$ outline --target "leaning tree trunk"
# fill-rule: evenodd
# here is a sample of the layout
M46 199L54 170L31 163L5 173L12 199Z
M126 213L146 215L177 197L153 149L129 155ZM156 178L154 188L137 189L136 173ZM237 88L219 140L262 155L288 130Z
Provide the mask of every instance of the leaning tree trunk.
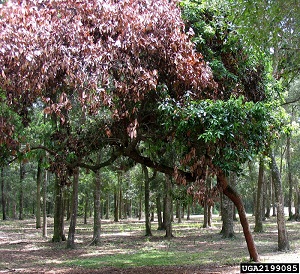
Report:
M257 262L259 261L259 257L257 251L256 246L253 239L248 221L246 215L245 209L241 198L236 191L232 188L228 184L225 174L221 171L220 171L217 176L218 184L221 189L226 196L233 202L236 207L237 208L241 224L243 228L243 230L247 245L250 257L250 260L253 261Z
M70 220L70 224L69 228L67 244L67 248L71 248L71 249L75 248L75 232L77 220L78 202L78 196L79 176L79 168L75 168L77 169L74 169L73 180L72 203L71 207L72 205Z
M263 232L263 197L264 177L264 161L263 156L260 157L259 166L258 184L257 187L256 206L255 219L255 223L254 232Z
M270 153L271 161L271 167L274 186L275 195L275 199L277 210L277 216L278 238L278 250L281 251L289 250L290 247L289 244L288 236L286 226L284 211L284 199L280 174L277 165L274 154L273 152Z

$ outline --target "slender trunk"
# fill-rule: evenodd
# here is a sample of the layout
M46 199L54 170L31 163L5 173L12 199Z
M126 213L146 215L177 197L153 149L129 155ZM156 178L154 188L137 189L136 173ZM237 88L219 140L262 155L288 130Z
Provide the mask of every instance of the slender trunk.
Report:
M206 190L204 202L204 215L203 228L211 227L211 216L210 212L211 210L211 206L208 201L209 201L209 193L211 189L212 185L212 181L211 177L207 172L206 181Z
M277 215L278 237L278 250L281 251L289 250L290 247L289 244L288 236L286 226L284 211L284 198L282 189L282 185L280 175L275 158L274 153L272 152L270 153L272 174L274 185L275 195L275 199L277 210Z
M256 205L255 224L254 232L263 232L263 215L262 217L263 209L263 194L264 174L264 161L263 157L260 158L259 167L258 183L257 190L257 196L256 200L257 204Z
M156 202L157 210L158 226L157 230L163 230L164 228L163 229L162 214L161 199L161 195L160 191L157 191Z
M172 214L173 216L172 209L172 184L171 179L169 175L165 175L166 179L165 183L166 189L166 195L165 200L166 198L165 206L165 210L164 219L165 223L164 223L166 231L166 233L165 237L169 238L173 237L172 230Z
M208 227L211 227L212 225L212 212L213 206L209 204L208 207Z
M187 205L187 220L190 220L191 208L191 206L189 202Z
M58 242L65 241L66 239L64 232L64 207L63 190L63 186L60 181L61 180L57 177L56 176L55 183L55 197L54 218L54 231L52 239L53 242Z
M141 220L142 216L142 203L143 189L143 185L141 182L140 187L139 199L138 210L138 219Z
M101 182L100 171L97 171L96 175L94 179L94 219L93 238L93 242L92 240L93 245L100 245L101 225L101 200L100 202L101 194Z
M182 217L181 219L182 216L182 212L181 214L182 208L180 200L177 200L177 204L178 218L178 223L181 223L182 221Z
M110 201L110 197L109 192L107 192L106 199L106 210L105 219L109 219L109 215L110 207L109 205Z
M87 224L88 213L89 207L89 195L87 190L85 191L84 202L84 224Z
M259 261L259 257L257 251L251 232L250 228L246 215L245 209L241 198L235 190L229 186L224 173L220 171L217 178L219 187L221 188L223 192L235 205L238 211L239 216L241 224L243 228L243 230L247 245L250 257L250 260L253 261L257 262Z
M270 218L271 206L271 177L273 176L269 175L268 178L268 180L266 182L266 207L265 218Z
M292 208L293 189L293 185L291 167L291 134L288 134L287 139L286 155L287 167L287 171L288 189L288 200L287 202L288 206L289 218L291 219L293 215Z
M22 161L20 164L20 182L19 199L19 220L23 220L24 216L23 217L24 201L24 197L23 186L25 175L25 165Z
M1 175L0 174L1 186L1 193L2 209L2 218L3 220L7 220L6 211L6 199L5 186L4 173L4 169L2 165L0 169Z
M114 222L118 222L119 221L119 217L118 212L119 214L119 210L118 193L117 186L115 186L114 189Z
M73 185L71 205L71 213L69 230L68 235L67 244L67 248L71 248L71 249L75 248L75 233L77 220L78 202L78 197L79 177L79 168L75 168L74 170L73 179Z
M43 237L47 238L47 188L48 176L48 172L49 171L45 170L45 174L43 188Z
M42 158L41 157L38 161L37 174L37 183L36 200L36 229L41 228L41 190L42 174L42 170L41 166L42 162Z
M151 228L150 213L150 180L149 176L148 169L146 166L142 165L143 173L144 171L145 181L145 236L152 236Z

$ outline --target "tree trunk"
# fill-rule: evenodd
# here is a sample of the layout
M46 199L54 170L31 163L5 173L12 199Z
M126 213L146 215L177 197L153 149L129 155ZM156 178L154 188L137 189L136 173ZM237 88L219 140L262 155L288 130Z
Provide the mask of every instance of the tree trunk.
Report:
M181 214L182 209L181 202L180 200L177 200L177 205L178 219L178 223L181 223L182 221L182 217L181 219L182 216L182 212Z
M271 177L273 176L269 175L268 178L269 179L265 181L266 185L266 207L265 218L270 218L271 206Z
M41 190L42 174L42 170L41 166L42 162L42 158L40 158L39 160L38 158L37 176L37 183L36 200L36 229L41 228Z
M45 170L45 174L43 188L43 237L47 238L47 190L48 176L48 172L49 171Z
M75 233L77 220L78 202L78 197L79 177L79 168L75 168L73 172L74 172L73 177L73 185L71 205L71 211L70 224L69 228L67 244L67 248L71 248L71 249L75 248Z
M300 187L296 187L295 200L295 211L294 220L296 221L300 221Z
M156 202L157 210L158 226L157 230L162 230L165 228L163 227L162 214L161 199L161 195L160 191L157 191Z
M119 209L118 194L117 186L115 186L114 189L114 222L118 222L119 220Z
M189 202L188 201L187 208L187 220L190 220L191 208L191 206Z
M221 233L223 238L230 238L234 237L234 231L233 212L233 202L227 197L228 196L222 195L222 228ZM232 180L232 176L234 176L231 172L229 178L231 182Z
M166 198L165 206L164 223L166 231L166 233L165 237L169 238L173 237L172 230L172 214L173 216L172 209L172 184L171 179L169 175L167 175L165 176L166 180L165 182L166 190L166 195L165 200Z
M60 179L56 177L55 182L55 197L54 218L54 231L52 239L53 242L58 242L65 241L66 239L64 232L64 203L63 190L63 186L60 181Z
M263 198L264 178L264 160L262 156L260 157L259 166L259 171L257 189L256 206L255 223L254 232L263 232L263 217L262 215L264 211L263 208Z
M2 165L0 169L1 175L0 174L1 186L1 194L2 210L2 218L3 220L7 220L6 211L6 199L5 186L4 173L4 169Z
M84 202L84 224L87 224L88 213L89 209L89 197L88 190L85 191Z
M222 228L221 233L223 238L230 238L234 237L234 231L233 212L233 206L232 202L227 196L223 195L222 198Z
M24 194L23 189L24 185L25 171L25 165L21 160L20 167L20 182L19 199L19 220L23 220L24 216L23 217L24 201Z
M257 262L259 261L259 257L257 251L251 232L250 228L246 215L245 209L241 198L236 191L229 186L224 173L220 171L217 176L218 184L221 189L226 196L234 203L238 211L239 216L241 224L243 228L243 230L247 245L250 257L250 260L253 261Z
M293 190L293 185L291 167L291 134L288 134L287 139L286 155L287 169L287 174L288 192L288 200L287 202L288 206L289 218L291 219L293 215L292 208Z
M208 202L208 197L211 186L211 176L207 175L206 178L206 190L204 202L204 215L203 226L201 227L205 228L209 227L209 212L210 208Z
M145 165L142 165L143 173L144 171L145 181L145 236L152 236L151 228L150 215L150 180L149 176L148 169Z
M284 211L284 199L280 174L277 165L274 154L273 152L270 153L271 161L271 166L273 181L274 183L275 199L277 210L277 215L278 237L278 250L281 251L289 250L290 247L289 244L288 236L286 227Z
M96 175L94 179L94 222L93 235L93 239L92 244L95 245L100 245L101 225L101 200L100 202L101 194L101 184L100 171L97 171Z
M105 219L109 219L110 205L109 207L110 203L110 197L109 192L107 192L106 199L106 210Z

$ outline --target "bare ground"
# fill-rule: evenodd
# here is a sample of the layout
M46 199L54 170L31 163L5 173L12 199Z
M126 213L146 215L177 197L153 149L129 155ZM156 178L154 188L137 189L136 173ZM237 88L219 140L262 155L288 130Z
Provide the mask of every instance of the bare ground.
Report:
M248 253L240 225L235 224L236 237L231 240L222 239L219 234L221 222L216 220L213 227L208 229L201 229L201 217L179 224L174 223L174 231L175 237L169 241L163 237L163 232L155 230L155 224L153 224L153 237L147 238L143 236L143 223L135 220L121 222L117 224L103 220L102 228L103 232L101 246L95 247L90 245L92 232L92 219L88 225L83 225L80 219L77 231L77 249L67 251L65 243L51 243L52 224L51 219L48 231L49 235L48 239L43 238L41 229L35 229L34 219L19 221L0 221L0 273L62 273L71 274L88 273L159 274L179 273L186 274L193 274L204 273L219 274L224 273L228 274L239 273L239 263L248 261ZM104 256L124 253L133 254L141 250L145 251L154 249L178 254L187 253L193 257L199 257L197 263L179 260L175 265L168 265L166 257L166 266L113 267L108 264L104 265L90 265L80 266L71 262L78 259L83 261ZM292 249L288 252L276 252L277 242L276 219L272 218L265 223L265 232L254 235L261 261L273 263L283 262L287 263L300 262L300 222L288 222L289 237Z

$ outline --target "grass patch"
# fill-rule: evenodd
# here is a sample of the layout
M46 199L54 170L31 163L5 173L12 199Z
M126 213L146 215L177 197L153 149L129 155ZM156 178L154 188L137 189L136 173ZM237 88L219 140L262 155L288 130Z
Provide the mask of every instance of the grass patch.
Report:
M81 267L93 269L103 267L108 267L125 268L130 267L153 266L172 266L181 264L186 265L195 265L213 263L213 254L201 253L174 252L172 252L161 250L149 250L147 251L140 251L135 253L129 254L119 253L121 254L107 255L102 256L87 258L80 258L68 262L67 261L65 265L69 267Z

